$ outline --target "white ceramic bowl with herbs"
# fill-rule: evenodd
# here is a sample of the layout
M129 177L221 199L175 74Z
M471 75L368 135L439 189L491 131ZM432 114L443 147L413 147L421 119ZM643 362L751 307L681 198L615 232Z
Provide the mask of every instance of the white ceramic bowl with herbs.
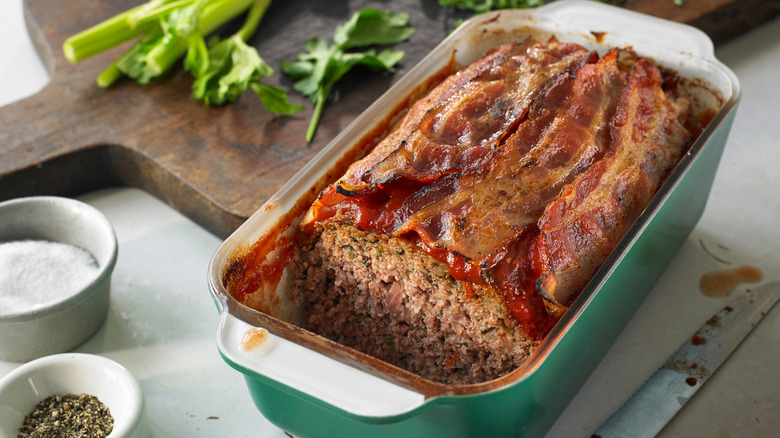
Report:
M46 431L43 436L72 436L68 435L56 435L57 431L80 429L93 431L86 436L106 436L112 438L145 438L150 436L150 430L145 410L145 402L139 383L127 369L118 363L103 356L79 353L63 353L37 359L20 366L0 380L0 437L30 436L19 430L24 425L27 431L34 427ZM107 431L108 435L102 435L99 431Z
M0 360L23 362L47 355L70 351L94 334L105 322L109 303L110 281L117 257L117 240L111 223L100 211L81 201L63 197L41 196L14 199L0 203ZM92 260L91 271L88 261L82 261L86 257ZM58 251L64 251L60 258Z

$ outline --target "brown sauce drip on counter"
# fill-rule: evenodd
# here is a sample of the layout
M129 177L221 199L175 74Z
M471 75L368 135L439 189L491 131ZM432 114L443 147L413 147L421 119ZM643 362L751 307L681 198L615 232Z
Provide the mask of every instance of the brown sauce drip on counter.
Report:
M736 268L725 270L708 272L701 277L699 286L702 293L706 296L713 298L720 298L728 296L736 287L744 283L754 283L763 280L763 273L760 269L753 266L742 266Z

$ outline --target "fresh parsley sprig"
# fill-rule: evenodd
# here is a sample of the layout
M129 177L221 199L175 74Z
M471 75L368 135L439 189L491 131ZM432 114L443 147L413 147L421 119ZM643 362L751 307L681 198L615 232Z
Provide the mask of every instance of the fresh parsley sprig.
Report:
M403 58L404 52L399 50L385 49L378 53L372 49L362 52L347 51L359 47L393 44L407 40L415 33L415 29L409 26L409 16L405 13L382 12L376 9L364 9L355 13L349 20L334 31L332 44L320 38L312 38L305 43L304 47L308 52L298 54L296 62L281 61L282 71L296 81L293 86L295 90L310 98L315 104L313 115L306 136L307 142L312 140L321 116L325 103L335 84L356 65L362 65L374 71L393 71L394 66Z

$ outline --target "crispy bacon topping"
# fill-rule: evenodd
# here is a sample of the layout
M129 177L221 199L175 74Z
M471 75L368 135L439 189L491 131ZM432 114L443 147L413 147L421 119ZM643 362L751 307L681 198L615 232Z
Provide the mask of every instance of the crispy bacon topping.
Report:
M600 57L578 45L529 38L522 43L497 47L477 62L444 81L427 96L414 104L396 129L367 156L352 165L341 180L326 189L305 216L301 227L311 233L317 224L330 220L348 221L360 228L416 241L420 249L449 265L454 278L491 286L501 293L508 308L528 334L539 339L550 329L572 297L588 281L655 193L662 179L680 156L691 136L680 122L686 116L687 104L664 93L662 73L646 59L632 59L630 72L621 58L626 52L615 49Z
M680 122L687 115L688 105L685 100L672 100L661 90L661 73L645 59L639 59L631 69L627 86L622 90L615 116L610 124L611 144L608 154L578 177L576 181L568 186L555 201L548 206L539 221L540 234L538 244L542 251L546 253L544 266L537 285L541 294L550 301L559 305L567 303L572 294L583 287L609 255L630 226L648 204L664 177L677 161L692 136Z

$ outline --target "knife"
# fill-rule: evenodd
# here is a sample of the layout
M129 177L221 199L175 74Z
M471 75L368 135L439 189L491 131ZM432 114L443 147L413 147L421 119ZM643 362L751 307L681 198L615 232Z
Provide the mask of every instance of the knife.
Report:
M744 293L704 323L625 404L608 419L591 438L626 438L655 437L736 348L780 298L780 282L773 282Z

